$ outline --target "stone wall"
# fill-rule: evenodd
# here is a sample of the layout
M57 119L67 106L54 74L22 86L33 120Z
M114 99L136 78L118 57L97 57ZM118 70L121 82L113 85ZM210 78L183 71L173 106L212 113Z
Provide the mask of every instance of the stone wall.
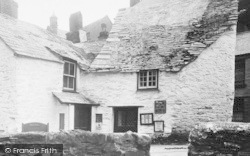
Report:
M150 146L151 140L149 136L145 135L141 135L134 133L130 132L117 134L106 134L86 132L86 131L75 130L68 132L63 131L56 133L40 133L36 132L28 133L22 133L10 135L10 137L0 138L0 143L3 144L9 143L14 144L63 144L64 155L67 156L127 156L149 156Z
M229 122L227 123L211 123L201 124L195 127L190 134L189 139L190 143L189 148L189 156L216 156L220 155L233 156L239 155L237 156L243 156L250 155L250 124L242 123L233 123Z

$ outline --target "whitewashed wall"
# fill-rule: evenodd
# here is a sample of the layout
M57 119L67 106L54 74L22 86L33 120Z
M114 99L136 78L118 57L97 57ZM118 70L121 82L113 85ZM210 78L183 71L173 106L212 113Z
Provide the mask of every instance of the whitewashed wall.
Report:
M183 131L188 130L198 122L219 121L230 121L232 116L234 93L234 67L236 32L232 31L226 33L216 41L213 45L208 48L192 63L186 67L179 73L174 73L160 72L159 77L159 91L137 91L137 73L111 73L107 72L103 73L91 73L81 72L81 92L89 96L90 98L100 102L101 106L96 109L96 112L102 112L104 118L102 130L104 132L113 132L113 109L107 106L114 105L128 106L135 105L142 105L145 107L139 108L139 113L154 113L154 100L167 100L167 113L164 115L154 115L155 120L165 120L165 132L171 132L171 130ZM153 126L140 126L139 117L138 115L138 132L143 133L153 133Z
M21 123L40 122L45 124L49 123L49 131L59 131L59 113L65 113L65 126L66 130L69 127L68 122L69 117L68 114L69 110L68 105L61 105L53 95L52 92L61 92L63 85L63 63L58 63L42 60L23 57L17 57L16 78L17 99L18 119L18 130L21 131Z
M5 43L0 40L0 91L0 120L1 118L0 127L0 132L4 132L7 131L13 132L17 131L16 126L16 122L17 114L16 105L17 103L15 98L16 96L16 89L15 85L16 79L15 80L16 68L16 61L14 57L15 57L13 52L10 48L5 45Z

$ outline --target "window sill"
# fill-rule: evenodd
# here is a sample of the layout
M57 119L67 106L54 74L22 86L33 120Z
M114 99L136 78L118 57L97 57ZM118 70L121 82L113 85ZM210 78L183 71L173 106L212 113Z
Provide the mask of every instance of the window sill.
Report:
M76 90L70 90L64 89L61 91L66 92L76 93Z
M141 92L154 91L160 92L161 91L157 88L151 88L139 89L138 87L137 92Z

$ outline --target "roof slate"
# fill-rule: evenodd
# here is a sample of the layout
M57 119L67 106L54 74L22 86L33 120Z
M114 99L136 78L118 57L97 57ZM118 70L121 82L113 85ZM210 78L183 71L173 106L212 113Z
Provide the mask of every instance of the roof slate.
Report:
M65 104L83 104L96 105L100 105L95 102L87 98L81 94L77 93L61 92L53 92L53 95L58 99L60 103Z
M136 71L144 69L158 69L173 72L177 72L197 58L204 50L215 42L224 32L232 30L230 26L235 26L237 22L237 0L153 0L143 0L138 4L131 8L119 10L117 17L107 40L107 42L102 49L91 65L90 71Z
M250 52L250 32L243 32L237 35L236 48L236 55L240 55L249 54Z
M0 14L0 37L17 55L21 55L36 58L50 61L61 62L59 55L60 56L69 58L77 61L82 68L87 68L90 64L89 60L87 60L86 56L82 49L75 47L72 43L61 38L46 30L39 27L13 18L3 14Z
M112 23L108 16L106 16L102 18L85 26L84 25L83 30L90 33L90 39L95 41L99 39L98 38L100 34L100 33L102 30L101 25L102 23L106 24L106 31L108 32L110 31L112 27Z

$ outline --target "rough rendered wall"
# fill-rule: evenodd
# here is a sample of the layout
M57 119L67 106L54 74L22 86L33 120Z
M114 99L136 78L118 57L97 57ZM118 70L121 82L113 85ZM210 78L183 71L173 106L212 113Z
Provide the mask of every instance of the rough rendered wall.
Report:
M104 114L103 129L104 132L113 132L113 115L112 107L106 107L112 105L130 106L137 105L135 106L141 105L145 107L139 108L139 113L154 113L154 100L167 100L167 113L164 115L154 115L155 120L165 120L165 132L171 132L172 129L177 131L190 130L197 122L218 121L226 121L231 120L234 92L234 53L236 38L236 31L230 31L223 34L215 43L205 50L202 53L195 61L178 73L160 72L159 79L159 91L137 91L137 73L113 73L109 72L99 73L81 73L81 91L85 94L89 95L90 98L100 100L101 106L96 111ZM153 126L140 126L139 117L138 115L138 133L153 133Z
M15 81L16 83L15 76L15 71L16 73L15 67L16 63L14 54L0 39L0 120L1 118L0 127L0 132L6 131L10 132L14 132L16 131L15 127L16 119L16 98L16 94Z
M63 70L63 64L59 63L50 62L42 60L28 58L22 57L17 57L17 75L16 79L17 87L17 92L18 114L19 112L18 121L18 127L20 132L22 123L36 122L40 122L45 124L49 123L49 131L59 131L59 113L65 113L65 128L68 129L68 106L60 104L53 95L52 92L62 92Z

